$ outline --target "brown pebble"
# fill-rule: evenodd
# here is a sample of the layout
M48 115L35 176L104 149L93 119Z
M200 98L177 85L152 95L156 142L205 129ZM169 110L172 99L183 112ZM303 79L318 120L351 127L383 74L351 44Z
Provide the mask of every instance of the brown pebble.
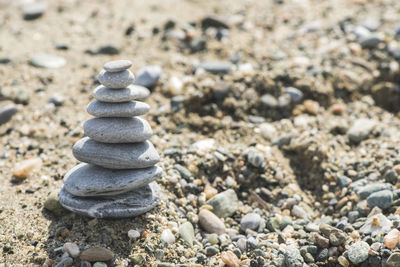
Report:
M329 239L324 237L321 235L317 233L314 234L315 243L322 248L328 248L329 246Z
M303 106L304 104L305 111L313 115L317 115L320 108L319 103L315 101L311 100L305 100Z
M240 261L236 255L231 251L226 251L221 253L221 259L227 266L232 267L239 267L240 265Z
M224 224L215 214L208 210L204 209L200 210L199 215L198 214L200 224L207 232L220 234L225 233L226 229Z
M80 259L92 262L97 261L102 261L100 262L108 261L112 259L114 255L111 251L105 248L96 247L94 248L90 248L88 249L83 251L80 256Z
M41 158L32 158L23 161L16 164L14 168L13 175L18 178L23 179L27 178L31 173L35 171L40 169L42 166L42 162Z
M400 231L396 229L392 229L390 232L385 235L384 240L384 245L388 248L392 249L396 247L400 240Z
M331 110L333 114L337 115L341 115L343 114L345 110L345 106L342 104L338 103L331 105Z
M218 195L218 190L213 187L209 184L206 184L205 189L204 187L204 192L206 196L207 199L209 199L216 195L217 193Z

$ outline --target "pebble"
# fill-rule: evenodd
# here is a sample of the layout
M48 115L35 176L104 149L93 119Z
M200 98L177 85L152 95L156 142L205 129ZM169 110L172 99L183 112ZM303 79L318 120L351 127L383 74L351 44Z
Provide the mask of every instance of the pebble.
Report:
M59 194L59 201L62 206L69 210L87 216L95 218L126 218L138 216L154 208L161 201L161 190L155 181L138 190L128 191L130 192L115 196L111 196L92 198L86 198L74 196L69 193L63 187Z
M262 153L256 149L252 148L250 148L247 153L247 159L251 165L255 167L259 167L263 165L265 160L263 153Z
M129 239L135 241L140 238L141 235L139 231L132 229L130 230L129 230L127 234Z
M97 262L93 264L93 267L107 267L107 264L102 262Z
M371 236L375 236L390 231L393 224L387 217L380 213L370 217L365 221L364 225L360 228L360 232L366 234L370 234Z
M201 27L204 29L206 29L210 27L215 28L221 28L228 29L229 27L226 23L219 19L211 16L206 16L208 17L203 18L201 22Z
M259 226L261 221L261 217L259 214L255 213L249 213L242 217L241 221L240 222L240 226L243 232L244 230L244 233L247 229L256 230L257 230Z
M382 191L376 192L371 194L367 199L368 206L372 208L374 207L378 207L382 209L385 209L391 206L393 202L393 195L392 191L388 190L384 190Z
M47 4L44 2L32 2L25 4L23 7L23 16L24 20L33 20L38 18L42 16L45 12L47 8Z
M229 189L216 195L207 201L207 204L211 205L213 208L213 212L220 218L232 216L236 211L238 207L239 203L238 198L234 190L233 189Z
M163 231L161 235L161 240L166 243L168 244L172 244L175 243L175 237L171 231L170 229L167 229L163 230Z
M377 34L371 34L365 37L360 40L360 44L362 47L363 48L371 49L375 48L382 42L382 38Z
M16 105L14 104L9 104L5 106L0 108L0 125L1 125L7 122L17 113L18 109Z
M57 216L61 216L67 213L67 211L63 208L59 202L57 193L53 192L52 194L51 192L44 203L44 208L48 210Z
M385 235L384 240L384 245L388 248L392 249L396 247L400 241L400 231L396 229L392 229L390 232Z
M233 66L233 64L229 62L225 61L209 61L207 62L202 62L195 68L198 69L203 69L208 72L214 74L228 74L231 70Z
M348 248L347 253L348 251L348 257L351 262L356 264L361 263L367 260L369 255L370 246L366 242L362 241L358 241L356 242Z
M352 126L349 130L348 132L348 136L351 142L358 143L362 141L368 137L368 136L376 126L376 122L373 120L362 118L364 119L359 119L354 122Z
M184 240L189 247L192 247L195 240L194 230L193 226L190 222L186 222L179 226L179 233L180 237Z
M231 251L226 251L222 252L220 257L224 264L225 264L229 267L240 267L240 261L238 257Z
M278 106L278 101L275 97L270 94L265 94L261 96L260 100L262 105L267 108L274 108Z
M140 69L139 70L136 77L135 84L138 85L145 87L149 89L153 89L157 84L163 72L160 66L154 65L152 66L147 66Z
M127 102L133 100L141 100L146 98L150 95L150 91L146 88L142 86L136 85L129 85L128 87L117 90L108 88L100 84L93 92L94 98L100 101L105 102L110 102L114 103Z
M169 93L173 96L175 96L182 95L183 91L183 82L178 77L174 76L173 76L169 79L167 87L168 93Z
M156 164L160 159L157 151L154 147L152 143L148 141L136 143L130 143L110 144L98 142L86 137L77 141L73 147L73 156L80 161L101 166L106 168L113 169L147 168Z
M132 62L128 60L114 60L116 61L111 61L104 64L104 70L108 72L120 72L130 68L132 66Z
M270 123L265 122L259 125L260 132L261 130L261 135L267 140L271 141L276 138L278 132L277 131L274 125Z
M63 247L64 251L68 253L72 258L75 258L79 256L80 252L79 246L74 243L68 242L66 243L65 243Z
M40 170L42 166L43 163L41 158L35 157L37 158L33 158L25 160L16 164L13 171L13 175L18 178L23 179L27 178L30 175L34 172Z
M292 87L286 87L284 90L285 93L289 95L292 103L298 103L302 101L304 95L303 92L296 88Z
M95 100L88 105L87 110L88 113L96 117L130 117L143 115L147 113L150 109L149 105L143 102L137 101L132 101L120 103L108 103Z
M365 199L371 195L373 193L384 190L393 190L393 185L392 185L388 183L376 183L372 184L369 184L363 187L361 190L357 191L357 196L358 194L361 198Z
M65 97L62 95L58 93L54 94L50 97L49 102L50 103L54 104L56 106L62 106L65 101Z
M81 260L85 260L90 262L101 261L107 261L111 260L114 256L114 253L111 251L105 248L97 247L93 248L90 248L85 250L81 253L80 258Z
M121 52L119 48L117 46L113 45L104 45L94 49L89 49L85 51L87 53L91 55L101 55L99 54L108 55L117 55Z
M388 267L396 267L400 266L400 252L393 252L389 257L386 262L386 263Z
M138 169L115 170L103 168L95 165L81 163L69 171L64 178L64 188L71 194L77 196L101 196L116 195L142 187L162 176L162 170L160 167L154 166L148 168Z
M93 118L86 121L83 126L84 134L89 137L96 141L104 143L127 143L142 142L150 138L153 133L149 123L145 120L139 117L124 118Z
M289 246L286 250L284 255L285 259L285 263L287 267L302 267L304 263L304 260L300 253L299 249L298 249L294 246Z
M303 208L298 205L294 205L291 210L291 214L294 216L298 217L299 218L304 218L302 219L308 218L308 215Z
M133 83L135 78L131 71L127 70L126 70L119 72L108 72L104 70L102 70L97 77L100 83L105 86L112 89L118 89L125 88Z
M199 222L200 224L207 232L212 233L222 234L226 231L224 223L213 213L210 211L205 209L201 209L199 213Z
M49 54L41 53L37 54L35 54L30 60L30 64L36 67L47 68L58 68L62 67L66 64L66 60L62 57Z

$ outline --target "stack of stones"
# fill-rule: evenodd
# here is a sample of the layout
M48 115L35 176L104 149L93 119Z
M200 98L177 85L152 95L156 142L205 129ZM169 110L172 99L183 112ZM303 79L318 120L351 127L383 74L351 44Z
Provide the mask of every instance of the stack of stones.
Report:
M161 196L161 191L155 180L161 176L162 172L161 168L154 165L159 161L159 155L151 142L147 140L152 136L152 130L148 122L138 116L143 115L148 112L150 107L145 103L132 100L144 98L143 92L133 85L134 75L128 70L132 64L127 60L118 60L106 63L98 78L102 85L96 88L93 93L95 100L88 105L87 112L95 117L85 122L83 128L86 137L79 140L73 147L73 154L76 159L83 162L68 172L64 179L64 185L59 194L59 200L62 206L72 211L92 217L101 218L119 218L137 216L153 208L159 203Z

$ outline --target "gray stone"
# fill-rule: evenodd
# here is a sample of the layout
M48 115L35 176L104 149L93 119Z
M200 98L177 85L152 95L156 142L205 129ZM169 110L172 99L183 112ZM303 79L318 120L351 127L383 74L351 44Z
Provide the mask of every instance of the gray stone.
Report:
M237 196L234 190L233 189L229 189L216 195L206 202L213 207L213 212L219 217L228 217L234 214L236 211L238 207L239 203Z
M291 102L296 103L300 103L303 98L303 92L296 88L292 87L288 87L284 89L284 92L288 94L290 96Z
M225 233L226 229L224 224L215 214L208 210L204 209L201 209L198 215L200 225L208 232L210 233L214 233L221 234Z
M255 167L259 167L263 165L265 159L263 154L259 151L257 149L251 148L250 148L247 153L247 159L250 164Z
M56 93L52 95L49 99L49 103L53 103L56 106L62 106L65 101L65 97L62 94Z
M131 143L140 142L144 141L148 139L152 136L152 130L150 126L147 121L138 117L134 117L130 118L93 118L86 121L83 126L85 135L99 142L108 143Z
M124 88L130 85L134 82L134 76L131 71L127 70L126 70L119 72L108 72L104 70L103 70L99 73L98 78L99 82L103 85L109 88L115 89L119 89Z
M107 169L94 165L82 163L78 165L69 171L64 178L64 188L71 194L77 196L104 196L121 194L134 189L142 187L162 176L162 168L155 166L148 168L141 169L115 170Z
M180 237L184 240L189 247L192 247L195 240L194 230L193 226L190 222L186 222L179 226L179 233Z
M9 121L12 117L12 116L16 114L18 110L17 106L14 104L9 104L5 106L0 108L0 125L5 123Z
M371 48L369 49L376 48L382 41L382 39L379 35L375 34L371 34L365 37L360 40L360 45L361 43L362 48Z
M393 192L389 190L382 190L384 191L379 191L371 194L367 199L368 206L372 208L373 207L378 207L382 209L385 209L391 206L393 202Z
M367 242L361 241L357 241L357 242L350 246L348 250L347 251L348 253L348 257L351 262L356 264L361 263L368 259L368 254L370 247Z
M260 100L263 106L264 106L268 108L274 108L278 106L278 101L275 97L270 94L264 94L261 98Z
M66 60L62 57L57 56L43 53L38 53L40 54L35 54L30 60L30 64L36 67L47 68L58 68L62 67L66 64Z
M395 252L391 254L387 260L387 262L386 262L388 267L396 267L400 266L400 252Z
M304 263L304 260L300 253L299 249L293 246L289 246L291 247L288 247L286 252L285 253L285 263L287 267L302 267Z
M91 49L86 50L85 52L91 55L101 55L99 54L108 55L116 55L120 53L121 51L122 50L118 47L112 44L107 44L109 45L104 45L97 48Z
M116 61L111 61L104 64L104 70L106 70L108 72L120 72L130 68L132 66L132 62L128 60L114 60Z
M128 87L117 90L108 88L100 84L93 92L94 98L100 101L107 102L125 102L133 100L139 100L147 98L150 94L150 91L146 88L142 86L136 85L129 85Z
M132 101L120 103L111 103L103 102L95 100L88 105L87 110L88 113L96 117L130 117L144 115L149 111L150 107L149 105L143 102L137 101Z
M261 217L259 214L255 213L249 213L242 217L241 221L240 222L240 226L243 231L245 231L248 229L254 230L258 229L258 227L261 221Z
M365 199L371 195L373 193L384 190L393 190L393 185L392 185L388 183L376 183L374 184L369 184L360 189L357 193L361 198Z
M99 197L95 198L85 198L74 196L67 192L63 186L59 194L59 200L62 206L69 210L86 216L98 218L126 218L140 215L155 207L160 202L161 196L161 190L155 181L141 188L120 195Z
M149 89L153 89L157 84L163 72L162 71L161 67L159 66L153 65L155 66L147 66L142 68L137 72L137 76L135 82L136 86L137 85L143 86Z
M32 3L27 3L23 8L23 18L26 20L33 20L38 18L42 16L46 10L47 8L47 4L44 2L30 2Z
M85 137L76 142L73 148L73 156L80 161L112 169L125 169L146 168L155 165L160 159L157 151L154 147L152 143L148 141L135 143L110 144L98 142L92 139Z
M349 140L356 143L360 142L368 137L368 136L376 126L376 122L373 120L363 118L356 120L353 124L353 126L349 129L348 134Z
M213 74L226 74L230 72L233 66L233 64L229 62L221 61L209 61L207 62L201 62L197 67L197 69L204 69L204 70Z

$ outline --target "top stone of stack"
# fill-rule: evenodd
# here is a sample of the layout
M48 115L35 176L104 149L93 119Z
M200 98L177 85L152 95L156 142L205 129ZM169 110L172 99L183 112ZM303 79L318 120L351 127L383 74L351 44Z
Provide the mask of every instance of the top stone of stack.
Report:
M98 76L98 79L100 83L108 88L113 89L119 89L127 87L134 82L134 76L131 71L127 70L133 65L130 61L126 60L118 60L109 62L104 65L104 70L102 70Z

